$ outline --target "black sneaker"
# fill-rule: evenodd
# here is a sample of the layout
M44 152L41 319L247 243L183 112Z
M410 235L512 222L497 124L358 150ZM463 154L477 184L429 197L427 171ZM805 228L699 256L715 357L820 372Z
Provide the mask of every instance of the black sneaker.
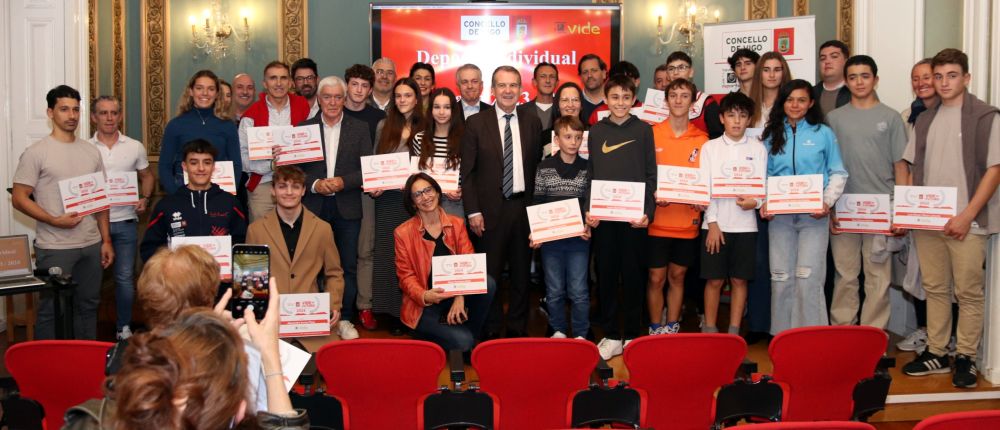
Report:
M953 386L960 388L973 388L977 386L978 378L978 373L977 368L973 359L965 355L959 354L955 360L955 372L953 376Z
M908 363L903 367L903 373L910 376L922 376L934 374L950 373L951 370L947 356L938 356L933 354L928 350L924 350L915 360Z

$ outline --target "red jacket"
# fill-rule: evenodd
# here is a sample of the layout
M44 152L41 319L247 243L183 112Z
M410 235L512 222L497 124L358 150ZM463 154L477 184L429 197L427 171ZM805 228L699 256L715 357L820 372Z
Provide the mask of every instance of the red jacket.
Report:
M430 273L435 242L423 239L425 228L418 214L408 220L394 230L395 242L396 266L399 286L403 293L403 299L401 311L401 320L406 326L415 329L426 305L423 300L423 293L429 289L427 284ZM439 208L445 245L456 255L475 253L467 233L463 219L452 215L446 214L443 209Z

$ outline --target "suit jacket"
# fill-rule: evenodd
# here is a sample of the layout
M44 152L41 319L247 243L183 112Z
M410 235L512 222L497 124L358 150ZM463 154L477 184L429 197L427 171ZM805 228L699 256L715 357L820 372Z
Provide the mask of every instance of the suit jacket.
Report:
M502 188L503 164L503 145L495 108L491 107L468 118L466 124L466 129L462 139L461 169L464 207L467 214L483 213L486 230L493 228L503 216L526 216L526 214L501 214L500 209L503 201ZM541 124L536 115L520 106L516 110L519 130L521 154L526 196L529 203L534 189L534 182L537 164L541 158Z
M307 209L303 208L302 223L294 257L290 257L280 224L281 220L276 211L271 211L250 225L246 239L247 244L266 244L271 251L270 258L270 273L275 279L281 293L319 293L317 278L321 271L324 275L325 290L330 294L330 310L341 310L344 285L344 279L338 251L335 246L332 229L328 223L322 220Z
M368 126L365 122L343 114L341 121L340 138L334 170L334 176L343 178L345 189L335 194L336 198L337 208L341 216L346 219L360 219L362 215L361 209L362 181L360 156L372 155L373 147ZM324 199L330 197L312 192L312 184L319 179L328 178L326 160L314 162L299 164L306 174L306 194L303 202L307 208L315 214L320 214ZM322 133L323 126L322 111L313 117L298 124L303 125L319 124L321 129L321 139L325 155L326 151L325 133Z

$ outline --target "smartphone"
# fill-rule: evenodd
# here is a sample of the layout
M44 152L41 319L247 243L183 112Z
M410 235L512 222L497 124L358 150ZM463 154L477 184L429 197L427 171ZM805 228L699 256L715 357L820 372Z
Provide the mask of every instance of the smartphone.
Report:
M230 303L230 307L234 317L238 318L243 315L248 306L252 305L254 314L257 320L263 319L267 309L269 298L270 260L269 246L263 245L238 244L233 246L232 260L233 264L233 294Z

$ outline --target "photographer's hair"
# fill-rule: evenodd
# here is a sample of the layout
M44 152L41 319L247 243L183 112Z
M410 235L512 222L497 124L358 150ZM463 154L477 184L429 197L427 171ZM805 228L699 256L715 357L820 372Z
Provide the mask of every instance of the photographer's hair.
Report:
M137 300L140 305L149 325L153 328L168 324L176 320L183 311L190 308L213 306L220 281L220 269L213 256L198 246L188 245L172 249L165 247L156 252L144 265L137 283Z

